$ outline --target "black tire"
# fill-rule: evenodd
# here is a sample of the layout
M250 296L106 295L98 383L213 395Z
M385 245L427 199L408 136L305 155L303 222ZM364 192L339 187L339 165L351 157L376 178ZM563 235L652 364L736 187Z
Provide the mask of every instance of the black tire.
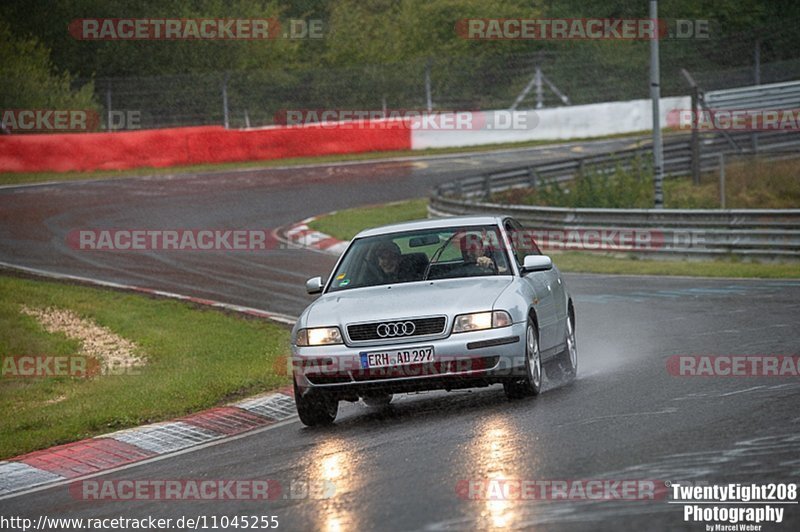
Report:
M362 401L368 406L374 408L381 408L385 407L389 405L393 398L393 394L389 393L374 393L372 394L368 394L361 397Z
M535 396L541 393L543 377L541 355L538 344L538 332L535 324L530 317L526 328L525 351L525 374L522 378L506 381L504 384L505 395L510 399L517 399L530 396Z
M297 412L302 423L307 426L321 426L333 424L338 412L338 405L339 401L328 395L323 392L312 390L307 391L304 395L300 394L295 382L294 385L294 394Z
M565 349L555 357L552 361L547 364L547 376L565 383L568 383L574 380L577 374L578 358L575 331L575 322L573 314L570 312L567 322L567 329L565 335Z

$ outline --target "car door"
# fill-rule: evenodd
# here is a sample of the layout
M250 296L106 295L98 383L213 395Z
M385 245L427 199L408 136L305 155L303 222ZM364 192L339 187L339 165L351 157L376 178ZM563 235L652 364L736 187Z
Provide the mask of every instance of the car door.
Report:
M540 348L543 352L553 348L563 340L563 330L560 325L559 309L560 305L559 299L563 293L563 284L556 268L552 270L523 274L522 278L530 287L534 295L532 303L537 315L539 323L539 336ZM512 251L519 270L521 270L525 255L536 255L541 253L535 243L523 233L523 228L517 221L509 218L505 220L503 225L511 243ZM533 245L527 245L529 241ZM522 238L523 234L527 238Z

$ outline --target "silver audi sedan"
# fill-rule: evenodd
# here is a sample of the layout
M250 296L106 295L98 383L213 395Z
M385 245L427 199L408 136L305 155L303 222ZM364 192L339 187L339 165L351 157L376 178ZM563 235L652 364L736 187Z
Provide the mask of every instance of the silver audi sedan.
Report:
M549 257L542 254L531 235L515 219L504 217L476 216L414 221L366 230L356 235L338 261L329 278L315 277L305 283L309 293L322 295L304 310L292 331L292 368L296 405L301 421L309 426L333 423L337 414L339 400L362 401L371 406L387 406L395 393L440 389L448 390L502 384L509 399L537 395L542 387L543 367L548 376L567 381L573 379L577 370L574 305L561 275Z

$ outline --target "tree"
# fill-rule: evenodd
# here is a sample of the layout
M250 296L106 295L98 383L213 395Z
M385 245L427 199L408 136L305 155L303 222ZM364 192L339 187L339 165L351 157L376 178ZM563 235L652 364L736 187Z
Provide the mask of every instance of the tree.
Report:
M0 109L63 109L80 110L97 109L93 96L94 88L91 82L75 90L71 89L72 79L68 72L59 72L51 63L49 50L34 37L20 38L13 35L8 24L0 21Z

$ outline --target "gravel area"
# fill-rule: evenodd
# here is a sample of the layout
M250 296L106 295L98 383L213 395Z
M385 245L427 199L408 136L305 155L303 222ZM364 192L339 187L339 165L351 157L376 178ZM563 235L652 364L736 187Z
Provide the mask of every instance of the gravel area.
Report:
M72 339L78 340L82 345L79 354L100 361L102 368L102 374L116 374L127 371L133 371L144 365L146 360L136 351L140 351L136 344L118 335L109 329L99 325L90 320L82 318L70 310L52 308L33 308L22 305L21 312L36 319L48 333L62 333Z

